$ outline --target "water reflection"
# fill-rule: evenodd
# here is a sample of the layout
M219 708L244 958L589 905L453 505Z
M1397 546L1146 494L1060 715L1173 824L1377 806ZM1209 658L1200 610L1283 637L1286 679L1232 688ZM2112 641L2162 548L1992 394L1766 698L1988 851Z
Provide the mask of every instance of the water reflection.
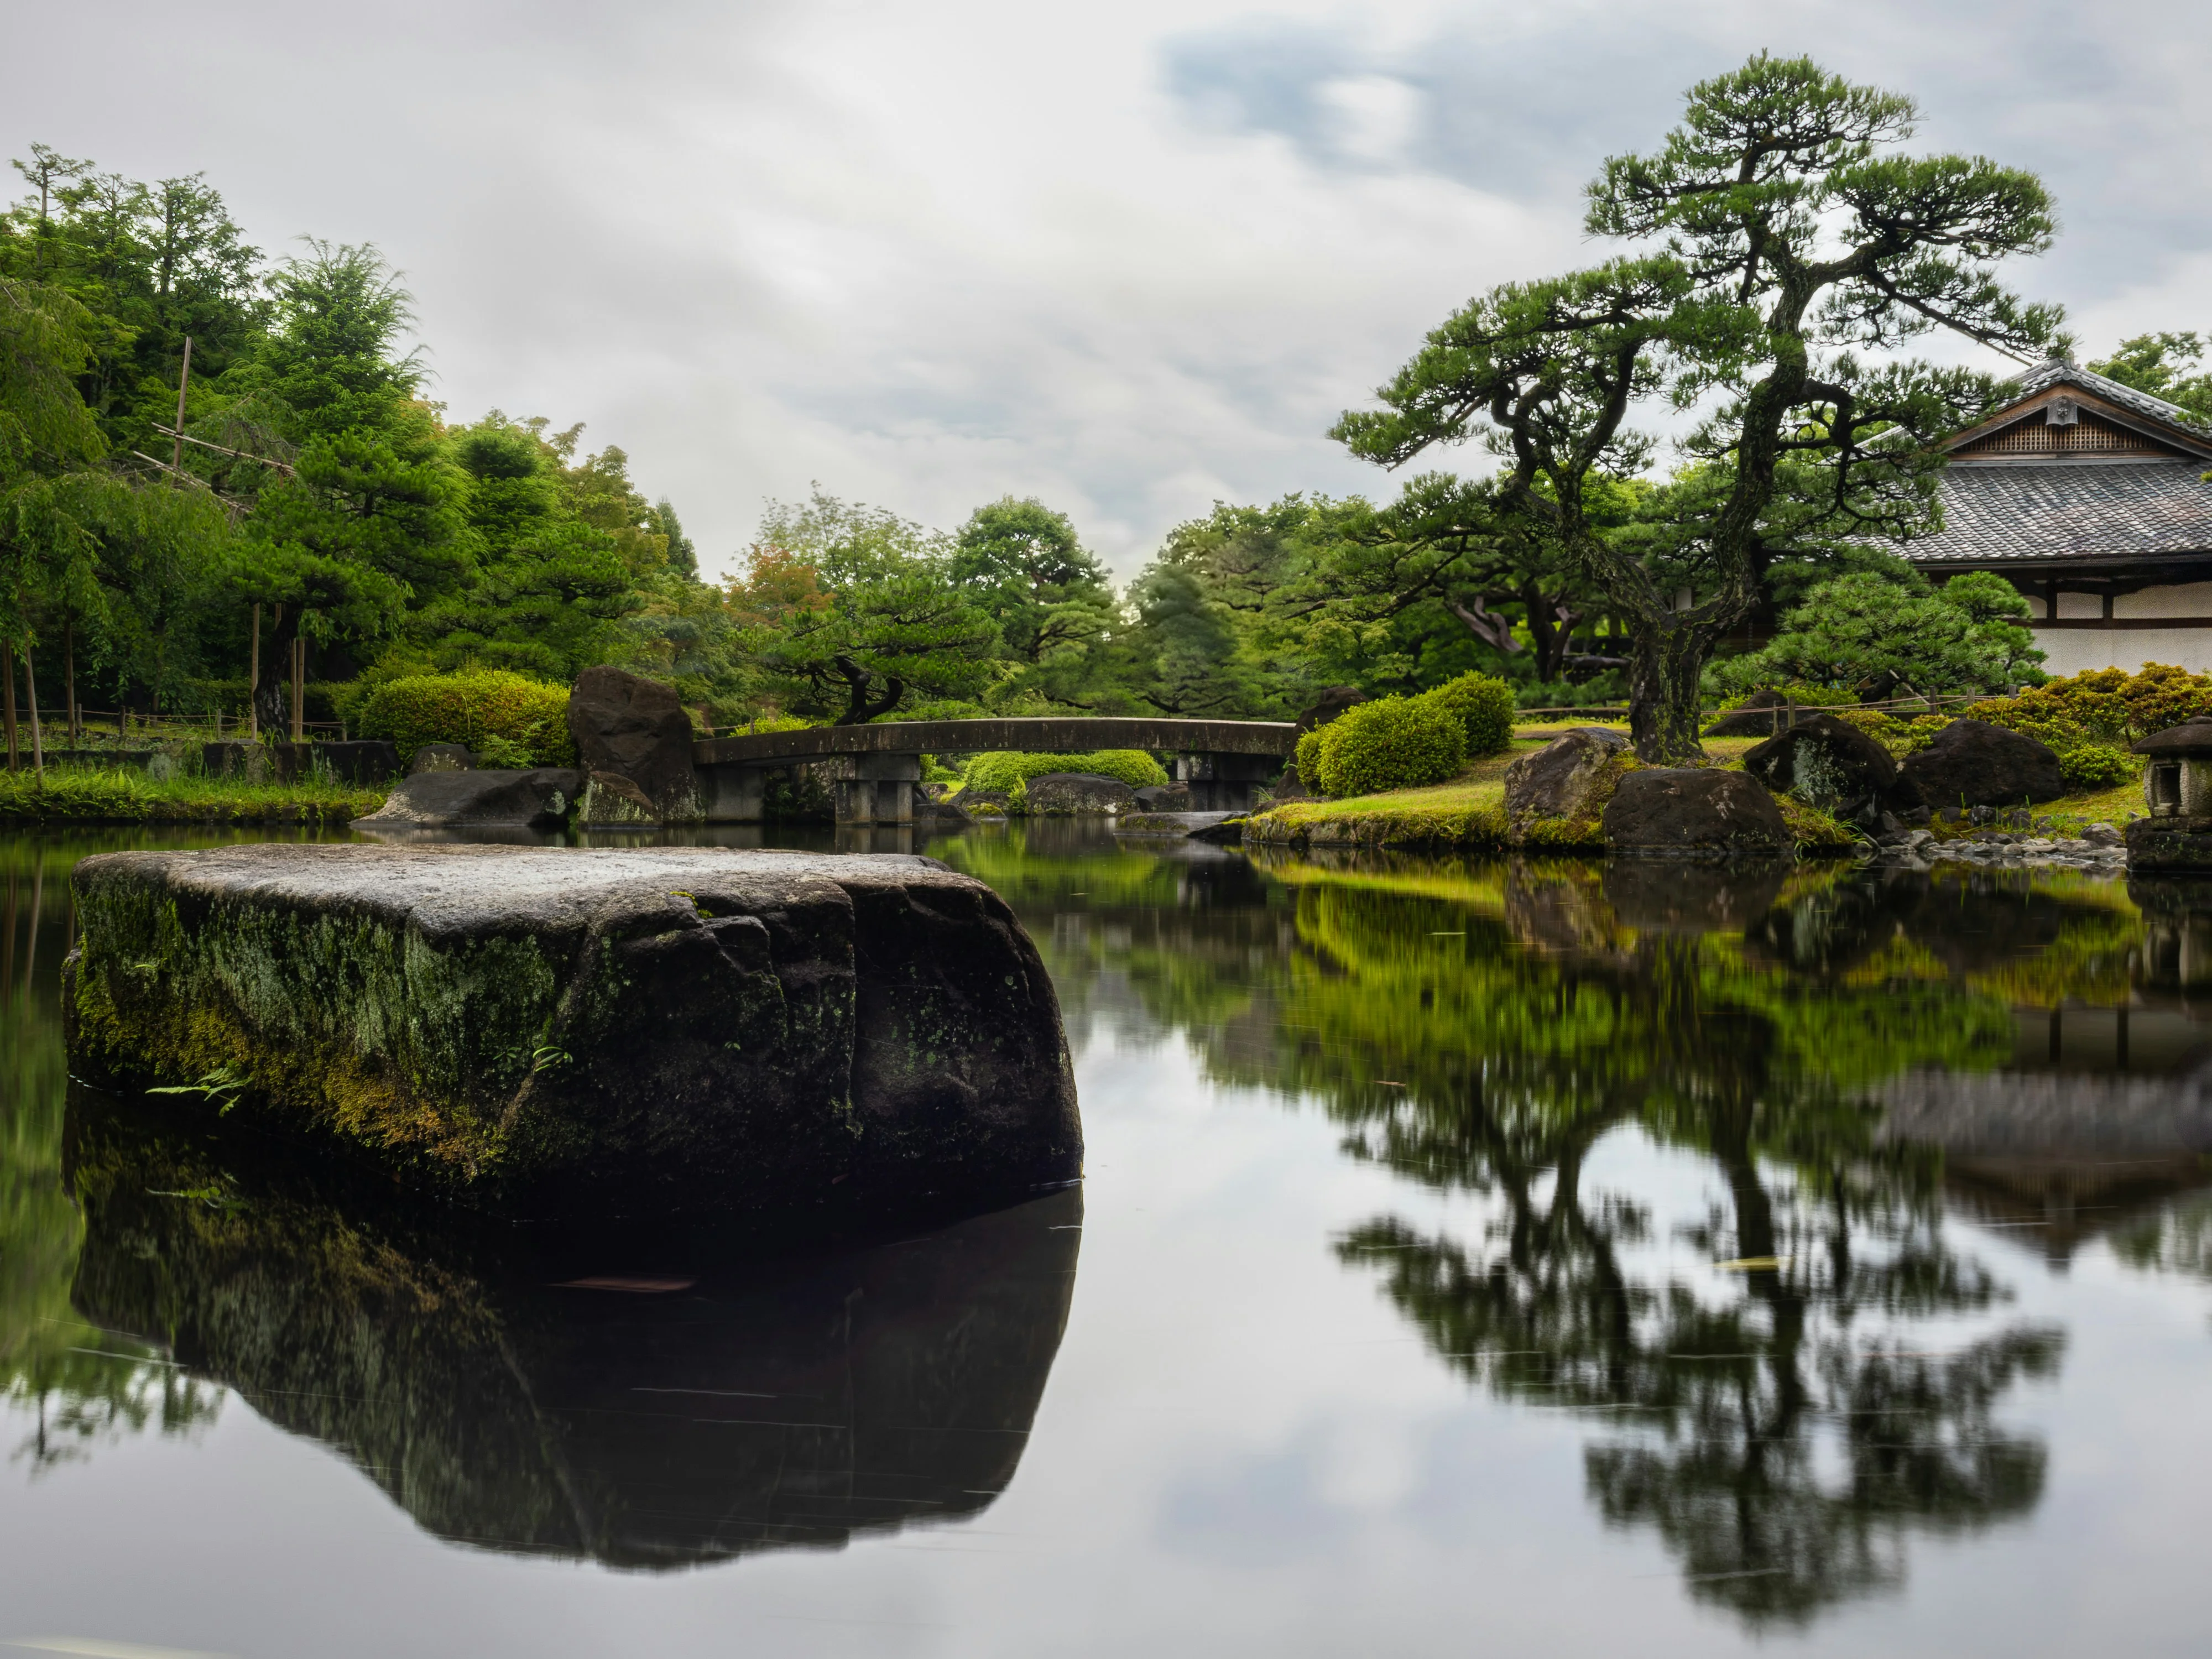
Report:
M1588 1417L1587 1491L1607 1523L1653 1532L1675 1557L1692 1594L1755 1631L1807 1625L1826 1609L1902 1583L1913 1538L1984 1530L2032 1513L2044 1492L2050 1449L2020 1416L2024 1387L2059 1375L2064 1333L2017 1315L1997 1238L2034 1238L2055 1263L2106 1231L2124 1261L2200 1272L2212 1209L2152 1209L2212 1179L2198 1079L2208 1033L2186 997L2211 978L2212 892L2162 896L2147 925L2124 888L2069 877L1965 876L1779 866L1731 872L1570 863L1460 864L1366 856L1270 858L1249 877L1194 883L1190 866L1066 830L944 854L1002 882L1048 948L1066 1000L1133 1001L1148 1020L1186 1034L1211 1077L1316 1101L1343 1127L1345 1152L1479 1211L1472 1226L1378 1212L1337 1239L1339 1258L1374 1280L1443 1364L1502 1400ZM1702 1170L1703 1211L1666 1213L1660 1194L1591 1176L1625 1143ZM1945 1224L1960 1210L1996 1231Z
M87 1224L71 1297L86 1318L161 1345L173 1363L226 1385L272 1424L333 1447L431 1533L456 1542L649 1569L695 1565L765 1549L840 1547L856 1534L971 1516L1012 1480L1066 1321L1080 1236L1081 1196L1073 1191L885 1245L714 1272L564 1238L554 1253L405 1211L335 1197L334 1188L197 1130L78 1091L71 1105L70 1176Z

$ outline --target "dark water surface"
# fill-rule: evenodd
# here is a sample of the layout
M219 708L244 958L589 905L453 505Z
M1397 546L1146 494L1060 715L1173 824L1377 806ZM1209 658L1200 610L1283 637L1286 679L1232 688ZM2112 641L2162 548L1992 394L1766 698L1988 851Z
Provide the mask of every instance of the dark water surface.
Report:
M72 862L107 845L205 844L178 835L0 842L0 1643L48 1651L287 1656L1410 1654L1468 1653L2201 1654L2212 1645L2201 1566L2212 1498L2212 890L2029 877L1267 860L1049 825L932 844L1009 898L1042 947L1063 999L1091 1152L1085 1190L873 1245L684 1266L615 1258L556 1283L490 1239L367 1206L187 1105L154 1114L69 1089L58 1013Z

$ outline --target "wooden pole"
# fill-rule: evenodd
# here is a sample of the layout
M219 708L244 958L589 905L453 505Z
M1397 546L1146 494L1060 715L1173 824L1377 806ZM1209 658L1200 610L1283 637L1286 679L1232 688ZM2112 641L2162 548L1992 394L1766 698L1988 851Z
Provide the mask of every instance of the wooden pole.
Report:
M73 620L72 616L64 621L64 665L68 741L72 749L82 746L79 704L75 694Z
M306 642L303 632L295 635L293 644L291 675L290 736L295 744L303 741L303 698Z
M258 732L256 696L258 691L259 653L260 604L255 601L252 608L252 632L247 716L247 735L249 740L258 740Z
M182 429L185 422L186 401L192 341L189 335L184 340L175 426L177 435L174 444L170 483L172 489L178 487L181 476L181 463L183 443Z
M0 678L4 678L4 720L8 770L12 773L19 769L18 755L18 713L16 699L14 651L11 643L0 642Z
M43 760L40 722L39 714L33 653L27 643L23 654L23 664L29 709L34 772L43 780Z

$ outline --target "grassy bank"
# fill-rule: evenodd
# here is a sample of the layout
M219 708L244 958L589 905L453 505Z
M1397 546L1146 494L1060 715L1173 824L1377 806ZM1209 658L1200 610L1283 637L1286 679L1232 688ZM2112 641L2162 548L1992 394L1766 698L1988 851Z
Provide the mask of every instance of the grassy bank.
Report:
M1510 849L1565 853L1601 853L1604 848L1596 821L1540 820L1515 835L1504 812L1504 773L1516 758L1540 749L1572 722L1553 726L1520 727L1507 751L1479 760L1450 783L1352 798L1285 802L1251 817L1243 826L1246 844L1276 847L1337 846L1495 853ZM1859 839L1829 816L1784 797L1777 799L1801 854L1830 856L1851 851ZM1715 738L1705 743L1707 756L1725 768L1737 768L1756 738Z
M0 775L0 822L32 823L340 825L378 809L386 796L383 789L342 783L258 784L215 778L184 777L159 781L136 769L54 767L40 775L27 769Z

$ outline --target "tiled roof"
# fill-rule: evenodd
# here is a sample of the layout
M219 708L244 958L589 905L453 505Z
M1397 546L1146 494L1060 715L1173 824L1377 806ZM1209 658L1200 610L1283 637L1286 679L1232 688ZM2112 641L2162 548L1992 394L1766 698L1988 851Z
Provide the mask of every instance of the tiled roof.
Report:
M1906 545L1905 556L1916 562L1960 562L2212 552L2212 484L2203 482L2200 465L2182 460L2118 463L1991 466L1954 465L1940 479L1946 527L1940 534Z
M2023 399L2061 384L2069 384L2145 417L2202 433L2206 423L2185 410L2062 359L2048 359L2027 370L2012 382L2010 402Z

